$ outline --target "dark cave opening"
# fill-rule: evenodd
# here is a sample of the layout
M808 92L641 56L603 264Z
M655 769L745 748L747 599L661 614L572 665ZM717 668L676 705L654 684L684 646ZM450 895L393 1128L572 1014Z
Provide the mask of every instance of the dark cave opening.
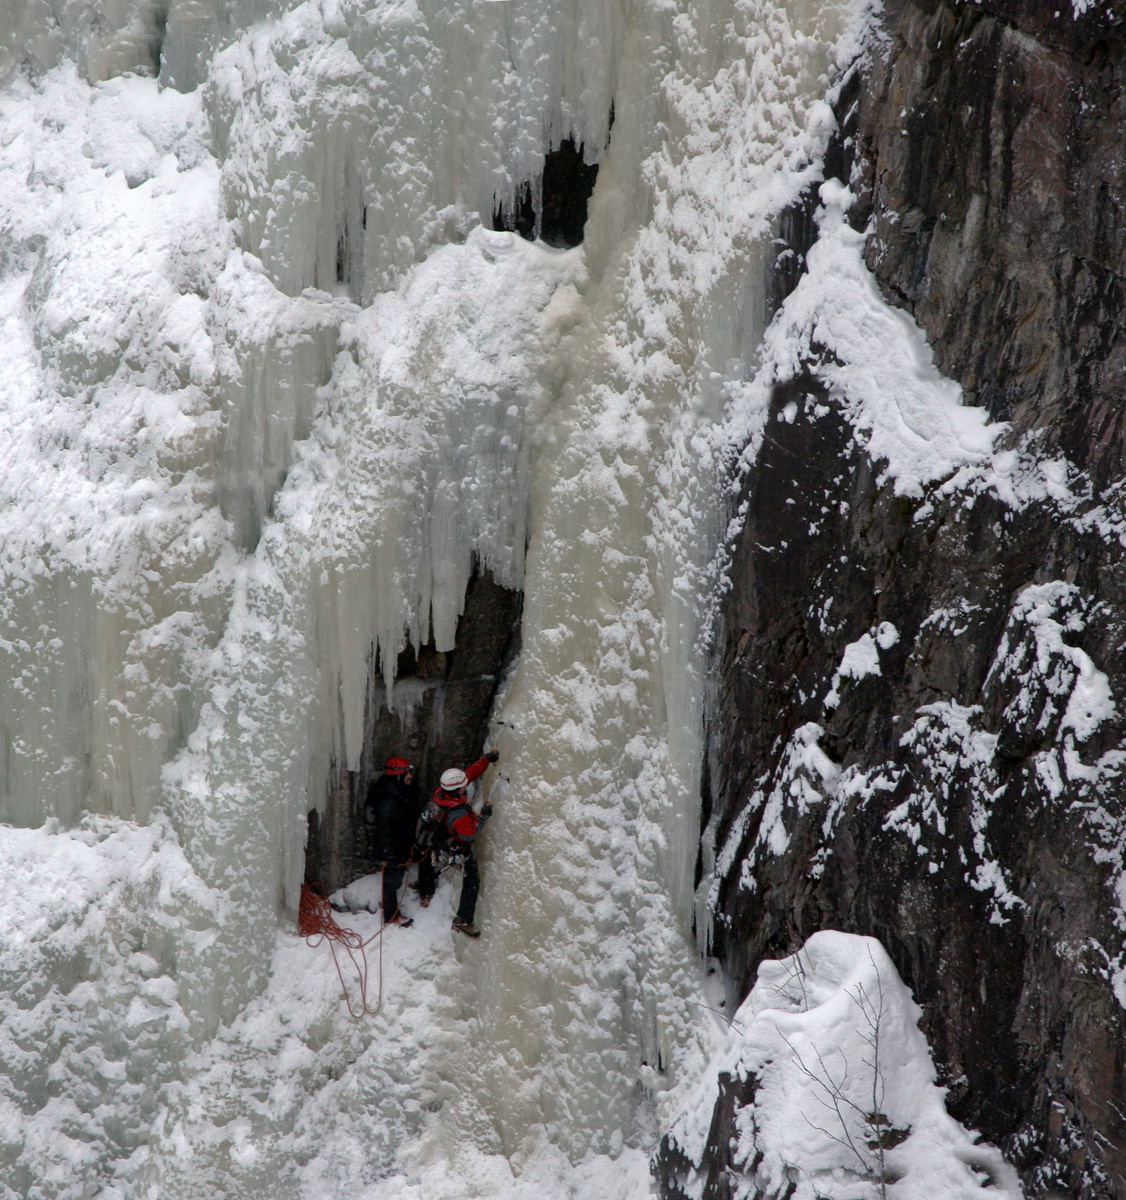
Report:
M451 766L467 766L483 752L496 693L518 650L523 593L499 586L488 570L478 570L469 583L452 651L438 652L432 641L416 652L408 646L398 657L395 690L399 698L393 712L388 708L381 676L373 670L365 720L364 749L356 772L336 762L331 770L323 812L309 811L305 858L305 881L323 884L329 893L379 868L371 855L363 809L368 783L381 773L388 756L406 756L415 766L420 797L431 795L442 771Z
M492 215L494 229L518 232L524 239L533 240L538 236L549 245L559 248L569 248L581 244L587 216L587 207L598 175L598 164L584 162L582 142L577 147L573 138L568 138L546 154L540 182L541 210L536 212L533 185L525 181L518 190L515 202L510 209L497 202Z

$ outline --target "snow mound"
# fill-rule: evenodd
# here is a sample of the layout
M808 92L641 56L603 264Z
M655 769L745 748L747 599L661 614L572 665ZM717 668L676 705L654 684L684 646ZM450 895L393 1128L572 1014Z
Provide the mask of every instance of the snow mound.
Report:
M336 914L337 923L366 941L367 1012L355 1017L362 1004L357 962L322 939L300 939L291 928L277 932L268 986L232 1023L188 1059L185 1077L169 1086L148 1142L119 1170L101 1200L157 1200L205 1195L232 1197L270 1196L277 1200L330 1197L334 1200L584 1200L644 1200L651 1194L645 1151L630 1148L616 1159L594 1155L576 1168L540 1131L533 1131L514 1158L483 1152L470 1143L427 1145L449 1096L440 1073L452 1041L477 1035L478 1023L464 1009L448 1004L451 979L462 978L484 948L451 932L450 923L461 885L458 871L441 881L433 903L423 911L411 890L404 892L404 907L415 923L410 929L380 928L380 916L362 911ZM356 880L345 892L357 891L378 906L379 875Z
M330 896L330 903L339 911L347 910L352 913L363 911L379 913L381 908L382 886L382 873L377 873L360 877L343 888L339 889Z
M898 1200L969 1200L976 1197L1015 1200L1023 1195L1015 1172L994 1148L981 1144L946 1112L927 1043L917 1024L921 1013L881 944L876 939L824 930L812 936L795 955L761 964L756 984L731 1023L727 1044L714 1056L704 1078L671 1129L666 1143L685 1164L679 1175L683 1194L696 1200L717 1170L730 1173L731 1194L814 1200L849 1200L886 1196ZM729 1167L705 1164L705 1152L713 1125L728 1113L732 1130Z

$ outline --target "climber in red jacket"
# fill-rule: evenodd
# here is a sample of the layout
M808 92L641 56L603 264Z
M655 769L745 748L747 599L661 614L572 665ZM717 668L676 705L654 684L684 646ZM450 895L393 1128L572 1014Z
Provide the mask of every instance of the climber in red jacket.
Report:
M480 884L479 870L474 847L474 839L492 814L492 805L486 803L478 815L469 804L467 787L482 776L489 765L499 759L495 749L464 770L454 768L444 772L428 808L418 842L429 849L420 865L418 884L422 906L427 906L436 889L437 879L435 856L441 851L461 860L463 867L463 885L457 914L452 923L452 929L476 939L481 935L473 922Z

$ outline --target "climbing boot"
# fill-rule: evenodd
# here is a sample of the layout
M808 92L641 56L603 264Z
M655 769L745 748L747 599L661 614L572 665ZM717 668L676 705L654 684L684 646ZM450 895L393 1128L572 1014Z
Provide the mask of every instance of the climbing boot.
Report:
M399 911L386 922L387 925L396 925L402 928L410 928L414 922L412 918L403 916Z
M464 921L460 917L455 917L452 922L452 929L461 933L475 940L480 937L480 932L478 928L470 922Z
M424 897L420 897L420 905L423 909L429 907L431 900L431 896L426 896Z

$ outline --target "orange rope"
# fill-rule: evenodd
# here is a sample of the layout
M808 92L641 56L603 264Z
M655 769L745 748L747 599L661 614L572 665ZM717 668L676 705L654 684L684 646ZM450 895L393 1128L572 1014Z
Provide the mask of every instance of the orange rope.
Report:
M323 886L319 884L303 884L298 911L298 931L314 948L327 940L330 947L350 1015L357 1019L364 1015L375 1016L381 1011L383 999L382 933L385 926L381 923L379 930L365 941L354 931L345 929L337 923ZM375 938L379 938L378 975L378 1002L374 1008L369 1008L367 999L368 969L366 948ZM337 954L337 945L341 946L348 956L357 974L361 1003L359 1011L354 1008Z

